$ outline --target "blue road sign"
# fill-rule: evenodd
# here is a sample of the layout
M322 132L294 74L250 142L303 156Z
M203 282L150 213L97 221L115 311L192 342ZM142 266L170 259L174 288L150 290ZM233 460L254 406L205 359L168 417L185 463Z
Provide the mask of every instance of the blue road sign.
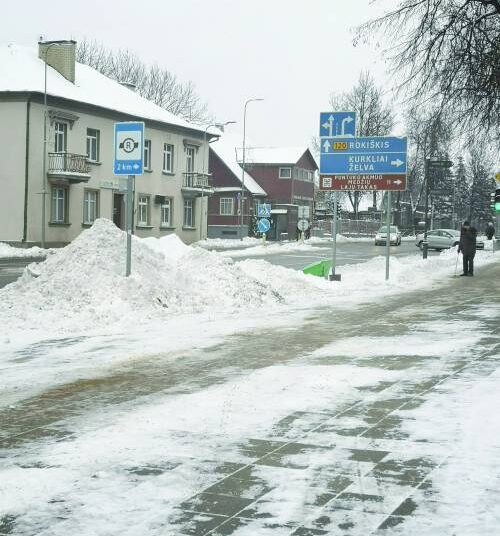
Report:
M321 140L320 171L321 175L336 174L348 175L353 174L406 174L407 160L407 139L394 137L366 137L362 138L326 138Z
M266 233L269 231L270 227L270 223L268 219L266 218L262 218L257 221L257 228L260 233Z
M322 112L320 115L320 137L355 136L356 116L355 112Z
M271 204L268 204L264 203L262 204L258 204L257 207L257 216L260 218L266 218L270 217L271 213Z
M143 174L144 136L144 122L124 122L122 123L115 123L114 134L114 165L113 167L115 175L139 175Z

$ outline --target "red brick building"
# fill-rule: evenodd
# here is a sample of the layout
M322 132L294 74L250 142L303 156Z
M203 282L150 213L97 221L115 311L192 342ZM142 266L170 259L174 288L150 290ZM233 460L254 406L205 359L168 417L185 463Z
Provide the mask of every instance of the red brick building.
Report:
M283 233L287 233L289 238L295 237L298 218L298 207L308 207L311 217L313 209L315 184L314 180L318 167L309 149L304 147L298 147L286 148L282 147L268 148L251 148L246 149L245 160L245 169L267 193L267 202L272 204L273 233L270 233L269 237L279 239ZM242 156L239 150L238 157Z
M236 145L226 137L210 145L209 158L209 171L211 175L211 184L214 189L213 195L209 198L208 207L208 238L235 238L248 236L251 229L252 217L256 212L255 205L265 201L266 193L248 173L244 174L236 159ZM242 177L244 181L243 219L240 211L241 205Z
M272 226L267 238L279 239L285 234L292 239L296 234L299 207L307 207L312 216L314 197L314 180L318 167L309 149L305 147L285 148L265 148L247 147L245 153L245 174L242 169L242 149L238 139L225 136L210 145L209 168L214 195L209 199L208 212L208 237L213 238L219 237L235 238L252 234L257 212L256 205L264 202L272 204L271 220ZM243 214L243 225L241 225L240 209L243 176L244 177Z

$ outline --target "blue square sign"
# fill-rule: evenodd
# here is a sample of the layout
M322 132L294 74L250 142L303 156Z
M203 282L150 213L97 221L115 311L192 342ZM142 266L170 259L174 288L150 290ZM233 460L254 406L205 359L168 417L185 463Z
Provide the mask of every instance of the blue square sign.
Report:
M353 111L344 111L340 112L324 112L320 113L320 137L354 136L356 131L356 113Z
M114 175L143 175L144 141L144 122L123 122L121 123L115 123L114 134Z

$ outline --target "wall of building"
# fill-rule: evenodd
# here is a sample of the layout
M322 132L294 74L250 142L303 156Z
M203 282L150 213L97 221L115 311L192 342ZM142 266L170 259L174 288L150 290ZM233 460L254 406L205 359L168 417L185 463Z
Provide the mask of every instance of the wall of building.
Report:
M193 198L195 219L194 228L183 227L184 197L181 189L186 163L184 140L195 139L200 144L195 155L195 171L201 173L208 168L208 149L204 150L202 133L196 138L197 133L173 131L146 122L145 139L151 140L151 169L135 179L135 208L137 217L137 203L139 194L150 195L150 225L143 227L135 227L134 232L139 236L161 236L175 232L188 244L206 236L207 197ZM121 119L102 115L92 109L77 109L64 106L59 102L57 107L49 101L49 110L70 112L78 116L72 127L68 125L67 152L85 155L87 128L100 130L100 162L91 164L90 179L87 183L70 184L69 189L69 218L67 224L49 224L51 209L50 181L48 180L46 241L50 244L68 243L87 227L83 220L83 202L85 188L98 191L99 201L98 216L113 220L113 195L121 192L120 179L113 174L113 135L114 123ZM43 125L44 109L42 103L32 103L31 115L29 163L28 241L39 242L41 238L41 200L39 195L43 164ZM161 227L161 208L154 203L154 195L163 195L172 199L173 226L166 228ZM163 173L163 143L173 144L174 148L173 173ZM54 152L54 125L48 124L48 152ZM16 155L15 160L21 159Z
M0 241L23 242L23 231L25 188L26 135L27 101L10 102L0 102L0 152L1 156L0 177L1 194L0 199Z

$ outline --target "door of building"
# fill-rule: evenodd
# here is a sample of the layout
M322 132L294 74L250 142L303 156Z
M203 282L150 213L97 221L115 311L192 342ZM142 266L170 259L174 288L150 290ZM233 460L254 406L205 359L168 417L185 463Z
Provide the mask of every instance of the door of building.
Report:
M125 229L124 212L124 194L114 193L113 200L113 221L116 226L123 230Z

